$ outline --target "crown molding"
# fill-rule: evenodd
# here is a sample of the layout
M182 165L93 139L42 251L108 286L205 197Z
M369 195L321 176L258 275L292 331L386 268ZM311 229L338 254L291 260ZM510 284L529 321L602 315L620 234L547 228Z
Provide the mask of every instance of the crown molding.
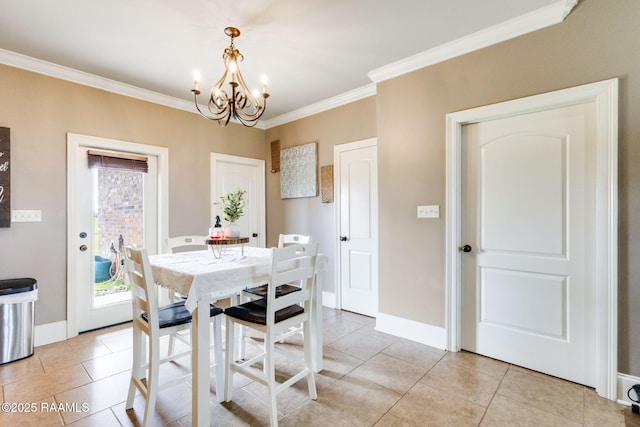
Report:
M367 85L321 101L264 121L264 126L267 129L300 119L341 106L376 94L376 85L372 83Z
M14 67L83 85L142 100L185 111L194 112L193 103L180 99L137 87L53 63L41 60L7 50L0 49L0 63Z
M367 75L373 82L378 83L407 73L422 68L477 50L562 22L576 5L578 0L561 0L553 4L479 31L469 35L371 71Z
M553 4L470 35L369 72L368 76L374 83L350 91L301 108L270 119L259 121L255 127L264 130L341 106L376 94L376 83L486 47L536 30L562 22L574 8L578 0L560 0ZM6 50L0 48L0 63L33 72L157 104L197 114L192 102L151 91L56 64Z

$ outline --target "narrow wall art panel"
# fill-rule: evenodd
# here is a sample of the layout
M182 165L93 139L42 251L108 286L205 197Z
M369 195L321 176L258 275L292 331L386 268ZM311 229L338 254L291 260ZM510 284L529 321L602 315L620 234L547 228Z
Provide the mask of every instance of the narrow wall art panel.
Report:
M334 203L334 184L333 169L333 165L327 165L325 166L321 166L320 171L321 193L321 203Z
M0 227L5 228L10 227L11 223L10 187L10 129L5 127L0 127Z
M280 155L281 189L281 199L309 197L313 197L317 196L317 143L314 142L306 144L292 147L281 150Z
M276 140L271 142L271 162L272 166L271 168L271 172L274 173L280 172L280 140Z

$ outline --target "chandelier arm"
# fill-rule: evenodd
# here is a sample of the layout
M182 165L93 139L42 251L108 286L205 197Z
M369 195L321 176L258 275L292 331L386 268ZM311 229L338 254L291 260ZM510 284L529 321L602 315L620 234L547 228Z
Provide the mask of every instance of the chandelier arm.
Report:
M213 112L214 116L210 116L206 114L201 110L197 101L197 96L200 92L192 89L192 93L194 93L194 103L197 110L200 115L206 119L213 121L214 120L218 122L221 127L227 126L230 118L230 114L228 112L223 115L219 115Z
M227 94L224 90L214 87L211 92L208 103L208 108L210 112L216 115L220 115L226 112L230 107L230 100ZM215 107L215 112L214 110L212 107Z
M246 97L249 102L257 112L260 108L264 108L264 101L261 106L261 104L258 99L259 98L254 96L252 91L248 88L240 71L238 69L237 78L239 83L243 89ZM265 99L262 93L261 98Z
M199 93L199 91L194 90L190 91L194 94L194 103L197 110L200 115L205 118L209 120L218 120L217 118L208 116L201 110L197 101L197 97Z

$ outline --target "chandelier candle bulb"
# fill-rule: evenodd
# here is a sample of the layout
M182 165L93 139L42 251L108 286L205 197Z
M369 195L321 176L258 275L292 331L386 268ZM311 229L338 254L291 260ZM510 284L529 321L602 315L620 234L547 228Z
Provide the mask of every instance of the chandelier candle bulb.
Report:
M263 75L261 78L262 88L262 93L265 94L267 93L267 85L268 81L267 76Z

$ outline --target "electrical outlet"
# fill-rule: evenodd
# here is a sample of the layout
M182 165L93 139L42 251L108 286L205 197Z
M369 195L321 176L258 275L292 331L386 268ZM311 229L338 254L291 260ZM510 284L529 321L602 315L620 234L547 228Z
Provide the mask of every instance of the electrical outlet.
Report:
M418 206L417 209L417 218L439 218L439 205L426 205L422 206Z
M12 210L12 215L11 222L41 222L42 220L41 214L41 210Z

